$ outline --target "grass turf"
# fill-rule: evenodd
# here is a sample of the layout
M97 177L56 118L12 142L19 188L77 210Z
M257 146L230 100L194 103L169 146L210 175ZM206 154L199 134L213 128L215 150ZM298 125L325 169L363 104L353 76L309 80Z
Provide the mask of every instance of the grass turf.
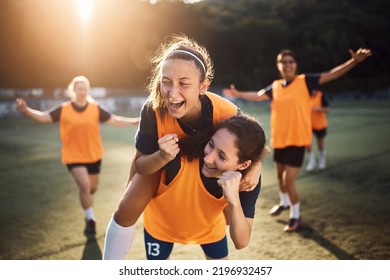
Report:
M390 230L389 226L390 200L390 146L390 100L333 102L331 112L328 116L329 126L326 142L328 163L327 170L307 172L302 167L297 184L301 198L302 226L298 233L284 234L282 230L289 217L287 212L276 218L268 216L268 210L278 201L277 184L271 156L264 160L262 190L257 206L251 242L247 248L237 251L229 240L230 259L390 259ZM65 166L60 163L60 151L59 130L57 125L42 125L27 119L0 119L0 201L0 259L101 259L106 226L122 195L134 149L133 144L135 128L118 128L102 125L102 136L105 150L99 187L94 199L94 204L98 233L95 238L88 238L83 235L84 220L78 197L77 187ZM265 103L241 103L242 110L258 118L269 135L269 105ZM203 254L198 246L175 245L171 259L204 259ZM143 244L142 223L142 219L138 221L137 236L128 259L145 259Z

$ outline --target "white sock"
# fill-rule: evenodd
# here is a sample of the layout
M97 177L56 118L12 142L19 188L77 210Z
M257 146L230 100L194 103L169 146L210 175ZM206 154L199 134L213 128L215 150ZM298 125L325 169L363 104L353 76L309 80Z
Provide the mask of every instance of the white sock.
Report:
M284 197L284 206L289 206L291 204L290 199L288 193L283 193Z
M321 158L325 158L326 153L325 150L321 150L323 151L320 151L320 156Z
M124 260L127 254L130 249L132 244L135 237L136 228L136 224L128 227L123 227L116 223L112 216L108 226L106 232L104 247L103 254L103 260Z
M290 219L293 218L298 219L300 216L300 202L297 203L292 205L292 207L290 209L290 213L289 217Z
M290 201L288 193L284 193L280 191L279 190L280 201L280 205L286 206L290 205Z
M86 209L85 208L84 212L86 220L89 220L87 221L91 220L96 221L96 219L94 213L93 207L91 207Z
M308 158L310 162L315 161L315 155L314 151L312 151L308 153Z

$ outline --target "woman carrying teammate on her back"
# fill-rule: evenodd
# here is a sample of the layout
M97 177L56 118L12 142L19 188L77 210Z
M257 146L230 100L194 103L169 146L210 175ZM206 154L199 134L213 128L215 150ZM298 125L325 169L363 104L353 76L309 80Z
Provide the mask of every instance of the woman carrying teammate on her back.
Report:
M260 185L250 192L239 192L240 178L250 169L251 165L260 161L264 153L266 140L264 131L258 122L248 115L242 114L232 117L217 125L215 133L211 136L204 134L204 140L196 140L188 137L178 141L180 151L176 149L176 142L170 141L170 145L165 145L160 149L177 152L179 156L175 157L162 173L159 189L147 206L144 213L144 231L147 259L157 260L168 259L175 243L201 245L207 259L228 259L228 250L226 234L226 222L223 210L227 205L230 211L229 223L230 235L237 250L244 248L249 244L255 212L255 205L260 192ZM169 134L162 137L160 143L167 143L164 138L172 138Z
M195 139L212 130L216 124L238 113L239 109L231 102L219 96L208 91L214 73L212 61L206 49L195 41L184 35L171 36L168 43L162 44L151 61L154 65L148 89L150 93L149 97L141 111L140 126L136 136L136 157L130 171L129 181L118 207L108 225L103 255L103 259L124 259L135 237L135 228L137 220L156 191L159 185L161 171L176 155L179 147L176 142L186 135ZM254 189L260 180L261 163L257 163L241 181L240 188L249 190ZM175 142L176 151L167 152L160 148L171 143ZM162 136L168 134L172 135L161 140ZM173 138L174 133L178 138Z

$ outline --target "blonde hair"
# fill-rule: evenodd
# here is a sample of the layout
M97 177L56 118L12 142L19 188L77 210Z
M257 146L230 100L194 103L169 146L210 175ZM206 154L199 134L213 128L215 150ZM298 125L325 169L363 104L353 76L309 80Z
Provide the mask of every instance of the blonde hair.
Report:
M75 100L75 93L74 89L76 84L77 83L81 82L86 84L88 91L90 88L90 81L84 76L75 76L69 84L67 88L67 93L70 99L73 101ZM93 98L88 95L87 100L93 100Z
M150 77L150 81L147 87L149 94L148 101L154 109L166 110L163 98L162 98L160 86L162 77L161 76L161 69L164 61L172 59L181 59L191 61L193 61L201 73L200 82L206 82L207 88L210 86L214 73L213 63L206 48L199 44L194 40L185 35L171 35L167 43L162 43L154 55L150 60L150 62L153 66Z

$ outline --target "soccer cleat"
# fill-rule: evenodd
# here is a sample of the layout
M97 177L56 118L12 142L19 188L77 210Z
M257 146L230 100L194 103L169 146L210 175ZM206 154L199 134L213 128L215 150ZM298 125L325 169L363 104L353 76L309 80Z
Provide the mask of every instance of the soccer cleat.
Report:
M86 220L86 226L84 232L86 234L96 234L96 222L93 220Z
M302 219L299 218L290 218L288 224L284 227L284 231L287 232L292 232L297 230L300 224L300 220Z
M316 161L313 159L314 160L309 160L309 161L306 167L306 171L311 171L315 169L316 165Z
M324 157L320 157L319 162L319 169L325 169L326 167L326 158Z
M272 216L276 216L280 215L281 212L285 210L288 210L290 208L287 204L287 206L280 205L277 205L273 206L269 212L270 215Z

